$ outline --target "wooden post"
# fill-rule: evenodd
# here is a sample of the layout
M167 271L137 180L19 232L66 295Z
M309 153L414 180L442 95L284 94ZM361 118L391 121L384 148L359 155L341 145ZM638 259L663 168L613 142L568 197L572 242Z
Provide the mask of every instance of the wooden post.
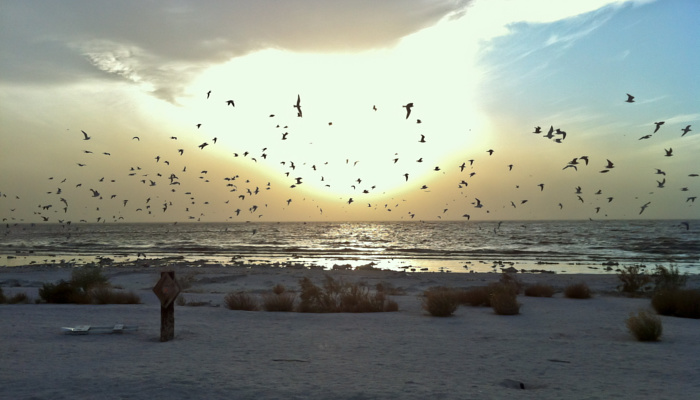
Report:
M160 341L165 342L174 339L174 301L180 293L180 288L176 280L174 271L167 271L165 272L161 272L161 278L153 289L154 292L161 302L161 326Z
M167 307L161 306L161 322L160 341L165 342L174 339L174 302L171 302Z

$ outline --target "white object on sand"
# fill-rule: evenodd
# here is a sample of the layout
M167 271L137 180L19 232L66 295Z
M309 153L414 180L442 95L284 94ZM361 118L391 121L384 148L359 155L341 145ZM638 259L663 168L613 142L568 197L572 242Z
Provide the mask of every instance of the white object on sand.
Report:
M126 326L123 324L116 324L113 326L104 326L94 327L87 325L80 325L73 327L61 327L62 331L67 334L78 335L84 335L92 333L121 333L127 331L137 331L139 326Z

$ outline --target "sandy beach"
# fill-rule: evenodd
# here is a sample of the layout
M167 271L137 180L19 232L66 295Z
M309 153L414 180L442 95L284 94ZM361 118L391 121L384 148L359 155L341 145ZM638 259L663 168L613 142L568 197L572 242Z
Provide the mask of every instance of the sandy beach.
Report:
M628 298L617 293L618 280L615 275L549 274L517 274L524 284L547 283L559 290L552 298L517 297L522 306L519 316L497 316L491 308L460 306L452 317L434 318L421 308L420 294L433 286L465 287L479 286L498 281L499 274L439 273L409 273L386 271L332 271L255 266L249 267L214 267L174 267L177 276L192 284L183 294L187 300L207 302L207 306L175 306L175 340L160 343L160 304L152 289L164 268L107 268L104 272L113 286L139 294L142 305L110 305L34 304L41 284L71 278L70 268L28 267L0 268L0 284L6 296L24 291L32 300L30 304L0 305L0 353L4 356L0 376L3 398L24 399L108 398L113 399L234 398L239 399L554 399L674 399L691 397L700 393L700 331L697 320L662 316L664 332L659 343L637 342L624 325L629 314L651 306L648 298ZM244 291L260 296L278 283L297 291L299 278L308 277L320 284L325 274L347 282L365 282L370 288L379 283L392 285L406 294L391 296L399 305L399 312L352 314L317 314L290 312L233 311L223 306L226 293ZM115 324L138 325L138 331L113 334L65 335L60 327L83 325L102 326ZM595 295L589 300L566 299L561 292L566 285L587 282ZM687 286L700 287L700 276L692 275Z

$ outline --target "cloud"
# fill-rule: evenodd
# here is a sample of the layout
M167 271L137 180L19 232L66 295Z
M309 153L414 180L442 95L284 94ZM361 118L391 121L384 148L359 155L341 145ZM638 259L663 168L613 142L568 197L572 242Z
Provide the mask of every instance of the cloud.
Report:
M107 1L78 0L63 2L44 1L22 2L2 2L2 42L0 49L0 82L7 84L34 84L63 83L93 78L119 78L131 83L143 85L157 96L172 102L195 74L207 67L265 48L274 48L302 52L351 52L392 46L403 37L433 24L443 18L463 10L470 1L387 0L379 2L371 0L349 1L337 0L292 0L286 1L264 0L231 2L182 0L178 2L166 1Z

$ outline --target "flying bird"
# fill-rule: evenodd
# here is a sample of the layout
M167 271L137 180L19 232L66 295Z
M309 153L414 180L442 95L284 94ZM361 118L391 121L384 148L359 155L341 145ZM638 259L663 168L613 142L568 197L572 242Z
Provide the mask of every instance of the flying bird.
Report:
M668 148L670 149L664 149L666 153L665 156L668 157L672 156L672 148Z
M407 104L401 107L407 108L406 109L406 119L408 119L411 113L411 110L413 106L414 106L412 102Z
M626 94L628 97L626 101L624 102L633 103L634 101L634 96L630 95L631 94Z
M659 122L654 122L655 126L656 125L655 129L653 133L655 133L661 128L659 127L665 123L665 121L661 121Z
M83 132L84 138L83 140L90 140L91 138L87 133L81 130L82 134Z
M691 131L690 126L692 125L688 125L683 129L680 130L683 132L681 136L683 137L684 135L690 131Z
M226 104L231 106L234 107L235 107L235 104L233 100L228 100L227 99Z
M292 106L297 109L297 115L298 117L302 117L302 112L300 104L300 95L298 95L296 103L296 104Z
M207 99L209 99L211 92L211 91L210 89L207 93Z

